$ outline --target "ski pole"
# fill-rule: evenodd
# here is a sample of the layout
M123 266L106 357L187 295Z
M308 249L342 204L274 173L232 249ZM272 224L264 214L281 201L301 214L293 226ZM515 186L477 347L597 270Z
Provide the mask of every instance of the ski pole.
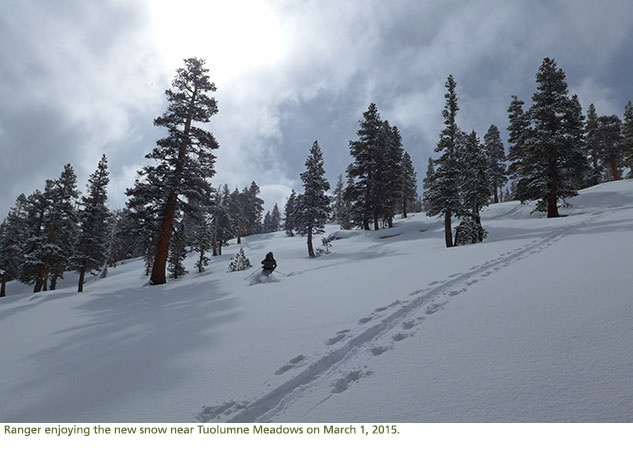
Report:
M288 275L284 273L279 271L275 271L275 272L285 276L289 276Z
M256 270L246 277L244 280L246 280L252 276L260 270L258 269L256 269Z

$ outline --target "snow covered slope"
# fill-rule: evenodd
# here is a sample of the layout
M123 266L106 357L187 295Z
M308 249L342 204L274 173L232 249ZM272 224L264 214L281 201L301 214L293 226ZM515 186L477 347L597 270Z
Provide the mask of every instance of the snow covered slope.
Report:
M74 276L69 273L57 291L33 294L27 288L10 282L7 297L0 301L0 421L50 422L187 421L377 422L382 421L633 421L633 300L631 274L633 247L633 181L611 182L585 190L561 211L568 216L549 220L514 201L490 206L483 213L483 224L490 234L485 243L446 250L441 223L422 214L397 222L394 228L375 232L327 230L337 234L332 254L309 260L304 240L277 233L248 237L242 247L255 265L271 250L279 263L277 282L253 285L243 279L251 272L226 273L229 259L240 248L233 243L202 275L193 273L194 254L188 261L189 275L163 286L145 287L141 260L128 261L112 270L108 279L87 282L84 294L75 294Z

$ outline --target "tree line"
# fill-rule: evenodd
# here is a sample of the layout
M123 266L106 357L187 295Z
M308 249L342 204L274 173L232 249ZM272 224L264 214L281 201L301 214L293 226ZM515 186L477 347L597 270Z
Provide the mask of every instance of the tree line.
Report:
M429 159L422 198L417 193L417 176L409 154L404 149L399 129L382 118L373 102L360 120L356 139L348 142L352 163L346 168L346 184L341 173L330 196L330 184L325 176L323 154L317 140L309 150L302 174L303 193L292 191L284 207L283 217L276 203L265 215L259 187L254 181L247 188L230 190L228 185L213 187L209 180L214 176L215 150L220 146L211 132L200 127L219 111L211 93L216 90L202 59L190 58L177 70L171 88L165 91L169 107L153 123L167 131L146 158L151 161L139 171L133 187L127 189L127 207L111 212L106 205L109 174L105 154L88 181L85 195L80 194L72 165L66 164L58 179L46 180L43 191L37 190L28 196L21 194L0 226L1 297L6 294L6 281L17 279L34 286L34 292L56 288L57 281L70 269L79 273L78 291L82 291L87 273L103 278L111 266L124 259L142 256L151 284L164 284L168 272L175 279L187 273L183 263L188 248L197 255L195 269L202 273L213 256L219 256L232 238L240 244L243 237L257 233L284 230L288 236L305 235L309 257L315 257L312 237L323 232L326 221L337 222L344 230L356 227L367 230L394 226L394 216L424 209L429 216L442 215L444 222L446 247L482 241L487 234L481 224L480 211L486 204L512 198L523 202L537 200L537 210L547 211L547 217L558 217L558 200L576 195L577 190L608 180L620 180L625 167L633 168L633 107L629 101L622 116L598 116L593 103L584 116L577 96L569 94L564 72L553 59L545 58L536 75L537 89L527 110L524 102L513 96L508 111L509 150L507 158L499 130L493 123L481 140L474 130L467 134L457 126L458 100L455 80L450 74L445 85L444 125L435 149L438 157ZM454 231L452 220L461 219Z

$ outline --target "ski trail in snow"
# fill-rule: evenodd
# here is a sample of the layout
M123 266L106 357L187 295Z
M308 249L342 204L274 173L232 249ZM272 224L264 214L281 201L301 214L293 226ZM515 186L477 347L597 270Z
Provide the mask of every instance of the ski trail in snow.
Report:
M462 273L451 274L446 280L431 282L428 288L415 291L409 295L418 295L408 302L397 301L384 308L379 308L358 322L367 328L361 328L356 336L340 333L335 337L325 341L327 346L333 346L339 341L334 339L342 335L346 337L339 348L334 349L311 364L301 372L255 400L238 404L231 402L225 404L231 406L229 414L220 415L217 410L226 408L215 406L207 406L195 417L200 421L220 420L245 423L260 422L269 420L300 396L315 381L328 378L332 375L334 387L330 395L318 403L315 407L324 402L333 394L345 391L351 382L358 382L362 377L371 375L371 371L355 371L349 372L341 378L341 373L336 371L337 366L365 348L373 357L377 357L390 349L400 341L412 335L411 329L422 324L424 320L424 315L432 315L444 308L450 298L467 290L467 286L479 281L511 264L543 251L567 235L571 231L612 212L590 213L586 219L552 232L543 237L498 257L473 267ZM390 344L383 346L377 343L384 335L389 335ZM375 313L385 311L395 306L396 310L383 317ZM410 332L405 333L396 331L403 328ZM444 296L444 301L435 301Z

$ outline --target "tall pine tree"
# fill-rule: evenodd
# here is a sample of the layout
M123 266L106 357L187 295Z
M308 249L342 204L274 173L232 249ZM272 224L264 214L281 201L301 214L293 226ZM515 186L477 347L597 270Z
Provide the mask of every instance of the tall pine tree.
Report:
M456 91L456 83L452 75L449 75L445 85L447 92L444 96L446 100L445 106L442 112L445 127L440 134L440 139L435 150L441 156L434 161L435 171L432 179L428 183L428 193L426 197L428 205L427 215L432 216L440 214L444 215L445 244L447 248L453 246L452 229L452 217L461 215L462 209L459 186L460 180L460 170L458 156L458 141L461 134L456 122L456 114L459 109Z
M493 184L493 189L494 203L499 203L499 198L506 180L506 171L505 162L506 158L503 144L499 130L493 123L488 130L484 137L484 144L489 163L489 171L491 180Z
M81 200L83 207L79 214L80 230L75 253L73 257L73 266L79 273L78 292L83 292L83 286L86 272L90 273L91 271L99 269L106 259L108 247L110 213L106 205L107 197L107 186L109 182L109 175L106 156L103 155L95 172L90 175L87 187L87 196L83 196Z
M629 178L633 178L633 105L630 100L625 107L622 126L623 152L624 162L630 169L628 176Z
M325 174L323 156L321 150L317 141L315 141L310 149L310 153L305 164L307 170L300 175L304 188L304 193L297 198L295 210L295 228L302 235L306 235L308 252L309 257L314 258L315 254L312 243L312 235L323 233L325 224L329 216L330 210L330 200L326 193L330 188L330 184L325 178Z
M218 149L218 144L212 133L196 126L195 123L207 123L218 110L216 100L207 94L216 90L215 84L209 81L208 70L203 59L191 58L184 60L184 67L178 69L172 84L173 89L165 91L169 105L167 110L163 115L155 119L154 125L167 128L168 136L157 141L157 147L146 157L155 161L155 165L148 165L138 173L145 178L144 188L128 190L128 196L142 196L140 204L153 204L158 206L160 222L150 280L151 284L162 284L166 282L165 270L169 253L171 235L177 210L204 203L204 199L210 198L213 192L209 180L214 174L214 156L211 150ZM182 202L180 197L185 197L188 202Z

